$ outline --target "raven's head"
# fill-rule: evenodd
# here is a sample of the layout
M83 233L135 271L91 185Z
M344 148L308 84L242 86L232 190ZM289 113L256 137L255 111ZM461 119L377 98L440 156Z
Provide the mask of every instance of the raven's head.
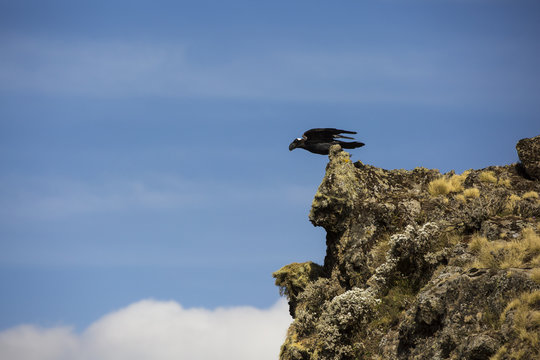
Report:
M299 138L296 138L289 146L289 150L291 151L296 148L300 146L303 142L303 139Z

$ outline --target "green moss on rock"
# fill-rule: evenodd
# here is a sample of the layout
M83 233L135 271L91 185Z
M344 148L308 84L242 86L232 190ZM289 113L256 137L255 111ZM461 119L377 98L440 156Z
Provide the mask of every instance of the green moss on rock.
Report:
M275 284L279 287L281 295L286 295L289 301L291 316L295 317L296 301L298 294L302 292L310 282L313 282L323 274L323 270L321 266L315 263L309 261L302 263L293 263L285 266L272 274L275 279Z

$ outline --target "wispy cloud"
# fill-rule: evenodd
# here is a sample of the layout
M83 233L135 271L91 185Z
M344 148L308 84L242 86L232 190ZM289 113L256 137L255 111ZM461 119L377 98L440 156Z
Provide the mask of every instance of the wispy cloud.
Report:
M477 102L493 96L505 101L509 96L498 90L511 88L527 98L530 92L539 92L538 87L528 79L527 70L535 70L531 64L515 69L506 67L501 59L508 59L512 45L497 44L495 51L490 47L477 47L473 44L448 45L438 48L403 49L399 47L354 49L347 51L326 51L302 49L282 49L276 44L268 48L246 51L237 49L226 56L213 52L210 61L203 54L207 44L183 43L122 42L112 40L76 42L24 37L3 37L0 41L3 50L0 56L0 89L7 92L20 91L53 94L73 94L110 97L125 96L203 97L344 102L431 103Z
M0 58L0 78L6 91L28 91L44 93L77 94L98 96L139 95L156 94L168 88L169 76L181 82L183 73L186 75L184 51L182 45L177 44L162 46L146 43L105 41L99 42L69 42L21 37L2 39L2 47L6 50Z
M302 205L311 199L313 191L311 187L288 184L274 185L262 184L248 185L216 180L190 180L171 175L157 174L143 179L110 178L99 180L86 181L67 178L36 177L32 178L12 177L0 177L0 213L2 220L10 222L23 219L34 220L65 219L76 215L119 213L135 210L151 211L158 209L189 209L214 208L249 205L278 201L282 203Z
M0 59L0 78L5 90L34 91L47 93L76 94L99 96L115 96L152 95L176 97L195 96L234 98L256 98L331 101L364 101L407 100L411 95L410 91L405 92L399 89L412 80L421 81L433 74L434 69L420 55L402 54L398 57L388 53L366 52L326 53L307 51L285 51L276 48L257 52L245 53L241 52L225 57L213 53L213 61L201 63L194 60L197 50L196 45L186 46L180 43L117 42L113 41L75 43L40 39L18 38L3 40L4 55Z
M165 302L150 300L144 300L104 316L95 322L80 334L67 327L43 328L31 325L23 325L0 332L0 357L4 359L31 360L83 360L98 359L102 360L141 359L165 360L174 359L206 360L215 359L231 360L276 359L282 342L291 319L288 313L286 302L281 300L270 308L264 310L248 307L219 308L210 310L200 308L186 309L174 301Z
M101 182L97 181L89 182L63 178L29 178L23 179L3 178L1 182L4 186L0 194L0 201L5 212L4 218L13 218L50 219L63 218L75 215L93 213L106 213L122 211L129 209L144 208L149 209L187 206L206 202L206 196L202 192L195 193L190 191L191 183L177 179L163 179L156 181L110 179Z

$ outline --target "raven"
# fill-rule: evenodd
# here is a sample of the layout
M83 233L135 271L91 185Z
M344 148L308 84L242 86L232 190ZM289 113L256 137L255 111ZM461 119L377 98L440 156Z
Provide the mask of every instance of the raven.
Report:
M296 148L302 148L313 153L324 155L328 155L330 147L335 144L339 144L343 149L352 149L364 146L366 144L359 142L343 142L345 141L335 140L339 138L348 139L354 139L351 137L345 136L340 134L356 134L356 132L343 130L332 128L316 128L306 131L301 138L295 139L289 146L289 150L291 151Z

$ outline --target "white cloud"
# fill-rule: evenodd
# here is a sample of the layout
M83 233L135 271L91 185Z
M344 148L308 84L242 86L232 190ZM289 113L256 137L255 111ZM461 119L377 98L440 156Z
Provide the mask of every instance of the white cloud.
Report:
M214 310L200 309L186 309L174 301L165 302L150 300L143 300L105 316L98 320L79 335L68 327L44 328L28 325L20 326L0 332L0 358L5 359L30 360L89 360L93 359L108 360L173 360L204 360L217 359L228 360L277 359L280 347L285 338L286 330L291 320L285 300L280 300L271 308L262 310L251 307L218 308Z
M4 359L37 360L45 360L68 359L70 355L76 353L77 349L78 341L77 337L73 333L70 328L62 327L48 329L44 329L29 325L23 325L15 328L4 331L0 333L0 357Z

